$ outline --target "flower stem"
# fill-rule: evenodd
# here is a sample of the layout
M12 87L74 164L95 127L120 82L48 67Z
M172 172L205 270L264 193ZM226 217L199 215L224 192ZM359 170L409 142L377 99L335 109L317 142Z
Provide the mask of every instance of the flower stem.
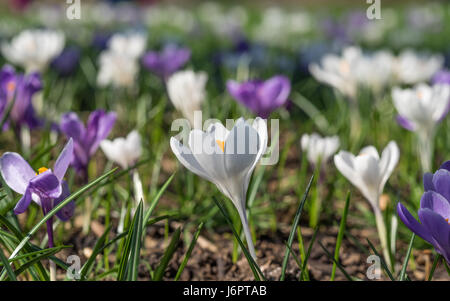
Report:
M239 210L238 208L238 210L243 228L247 243L247 244L250 254L256 262L257 257L256 256L255 248L254 247L252 238L248 223L247 217L245 211L246 210Z
M376 220L376 224L379 237L380 241L382 247L383 255L388 266L392 268L391 258L390 257L388 249L387 240L387 232L385 223L382 214L381 210L379 208L375 208L374 211Z
M434 146L434 132L432 131L425 131L418 133L418 146L421 163L423 172L427 172L431 171L432 166L432 158Z
M132 174L134 188L135 196L136 208L141 200L145 203L144 198L143 188L142 183L140 179L139 175L136 169L133 169Z
M53 249L54 245L53 224L53 217L50 217L46 222L48 241L48 247ZM52 281L56 281L56 266L55 262L50 259L49 259L50 279ZM44 206L43 209L44 216L51 210L49 209Z

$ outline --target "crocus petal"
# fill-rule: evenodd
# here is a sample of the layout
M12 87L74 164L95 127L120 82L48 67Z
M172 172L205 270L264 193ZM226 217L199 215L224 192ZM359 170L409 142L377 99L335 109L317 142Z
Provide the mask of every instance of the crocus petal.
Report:
M60 220L64 221L68 220L73 216L75 208L75 201L73 200L68 203L62 208L58 211L57 210L56 215ZM61 185L62 187L62 192L60 196L54 200L54 206L56 206L64 200L70 195L70 191L68 185L66 181L62 181Z
M380 163L380 173L382 177L380 184L379 190L380 194L383 190L384 186L387 181L398 163L400 155L399 149L397 145L394 141L391 141L382 152Z
M433 174L428 172L425 172L423 176L424 190L426 191L435 190L433 182Z
M188 169L192 172L205 179L209 181L213 181L211 177L203 168L197 161L189 148L185 146L175 138L171 137L170 141L170 145L173 152L179 161Z
M55 163L53 172L57 178L61 181L63 178L66 172L68 167L72 161L74 153L73 141L71 137L68 142L62 151Z
M397 207L397 211L398 215L404 224L413 232L419 236L423 239L430 243L432 243L432 238L423 225L419 223L401 203L398 203Z
M433 245L436 249L437 252L443 255L448 258L450 254L450 227L447 222L442 216L437 213L432 211L431 209L426 208L424 209L420 209L418 213L421 221L424 226L431 236Z
M109 134L116 121L117 115L115 112L110 112L106 114L99 120L96 131L97 130L95 139L90 147L89 152L90 155L93 155L98 148L101 141L105 139ZM88 132L91 127L89 126L90 122L88 120Z
M32 199L32 197L30 189L26 189L26 190L21 199L19 200L14 209L14 212L16 215L25 212L28 207L29 206Z
M450 219L450 204L448 200L446 199L440 194L433 191L429 191L425 193L424 193L421 199L421 203L420 204L421 208L427 208L439 214L440 215L445 219Z
M445 198L450 201L450 171L448 171L444 169L440 169L434 174L433 179L433 184L436 192L440 194Z
M20 194L24 194L31 179L35 176L35 172L31 167L19 154L15 153L7 152L0 159L0 171L7 185L16 192Z
M401 116L402 115L397 115L396 119L398 124L404 128L410 131L415 131L416 129L416 127L413 122L412 122L405 117Z
M62 132L67 136L74 139L76 141L80 141L84 135L85 131L85 128L83 124L79 119L76 113L70 112L65 114L64 114L61 119L60 127Z
M48 198L53 199L58 197L62 194L62 189L60 181L52 172L51 170L48 170L36 176L30 181L29 188L32 192L36 193L40 198Z
M444 162L439 169L442 169L450 171L450 160L445 162Z

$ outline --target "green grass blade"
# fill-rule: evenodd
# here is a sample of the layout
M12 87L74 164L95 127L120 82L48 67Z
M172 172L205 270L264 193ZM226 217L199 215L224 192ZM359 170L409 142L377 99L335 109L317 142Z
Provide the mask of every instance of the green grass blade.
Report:
M141 225L142 219L142 201L140 201L139 205L133 218L125 243L120 262L118 271L117 280L123 281L127 279L130 271L130 263L133 262L135 254L132 252L136 246L136 240L140 241L141 237L137 238L136 236L138 232L138 231L142 230L142 225L140 230L136 228Z
M395 281L395 279L392 274L387 265L384 259L379 253L373 245L369 240L370 239L366 239L370 247L371 248L375 255L379 257L381 265L383 269L391 280L394 281Z
M319 228L318 226L314 231L314 232L309 245L308 248L305 258L303 262L303 266L302 267L300 276L300 280L303 280L303 276L305 271L307 271L307 263L311 253L312 249L313 246L316 239ZM306 274L305 279L309 280L309 276L310 275Z
M353 280L350 275L349 275L341 264L337 261L335 259L328 251L319 240L318 242L319 244L325 253L326 253L327 257L329 257L332 262L336 263L337 266L347 279L347 280L352 281L354 281Z
M350 197L351 196L350 192L348 192L342 217L337 238L336 246L334 256L335 260L338 261L339 259L339 253L343 238L345 231L349 205ZM333 264L331 276L330 281L334 281L336 269L336 263L334 262Z
M303 197L299 205L296 213L294 219L287 242L289 246L292 246L293 241L297 227L298 223L299 224L301 213L303 209L305 203L314 178L314 174L310 179L310 180L306 189L303 195ZM286 248L286 249L282 265L282 269L280 279L281 282L285 279L285 274L288 262L290 251L289 253L289 249Z
M129 263L127 280L132 281L136 281L137 279L139 267L141 246L144 227L143 226L143 200L141 200L139 204L135 213L137 223L135 227L134 226L135 233L133 234L133 238L131 246L130 263Z
M97 256L101 251L107 239L109 233L111 229L111 226L110 226L106 228L104 232L101 236L96 242L91 255L84 265L82 267L80 271L80 278L81 280L85 280L87 274L88 276L92 268L94 262Z
M205 223L201 222L198 227L189 245L188 249L180 266L174 279L176 281L179 279L188 261L196 243L204 224Z
M0 249L0 259L3 265L10 280L15 281L17 280L15 274L10 265L7 258L5 256L3 252L4 251Z
M405 279L406 271L410 257L411 252L413 245L414 240L415 238L415 234L413 233L411 237L409 245L404 261L400 274L399 279L399 281L404 281Z
M433 277L435 270L441 258L441 255L440 254L436 254L435 258L434 259L432 267L429 275L428 276L428 277L427 281L431 281Z
M163 277L165 271L169 263L175 252L177 247L180 240L181 230L180 228L177 228L172 236L171 240L168 247L163 256L158 266L155 270L153 276L153 280L156 281L161 281Z
M169 178L159 190L154 198L151 203L149 208L148 208L144 218L143 221L143 222L145 226L148 222L152 213L158 202L160 198L167 188L172 181L176 173L173 173Z

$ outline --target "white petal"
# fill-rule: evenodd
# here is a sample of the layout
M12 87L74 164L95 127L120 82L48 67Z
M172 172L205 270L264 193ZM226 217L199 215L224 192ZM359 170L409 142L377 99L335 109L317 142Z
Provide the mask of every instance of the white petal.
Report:
M391 141L386 147L383 151L379 165L380 165L380 170L381 180L379 188L379 193L381 194L387 181L392 173L395 167L398 163L400 154L399 149L395 141Z

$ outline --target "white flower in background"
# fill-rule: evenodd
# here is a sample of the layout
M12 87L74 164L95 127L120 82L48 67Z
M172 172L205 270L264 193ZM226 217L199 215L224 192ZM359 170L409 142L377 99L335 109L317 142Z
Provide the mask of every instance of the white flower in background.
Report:
M132 130L126 137L120 137L113 140L103 140L100 144L101 149L109 160L115 162L124 169L127 169L135 165L142 154L142 149L141 138L139 134L136 130ZM142 184L138 173L136 169L131 170L132 175L135 195L135 200L137 205L141 200L144 200L144 196Z
M239 213L243 227L250 253L256 259L256 255L248 225L245 208L248 188L251 175L261 157L265 152L267 145L267 126L264 120L257 117L251 126L245 122L243 118L238 119L230 132L220 123L214 123L205 132L195 129L190 132L188 145L184 145L175 138L171 138L170 143L172 150L180 162L188 169L199 176L215 184L222 193L231 200Z
M348 47L343 50L341 57L333 54L329 54L323 57L320 65L314 63L309 66L309 69L311 73L318 81L329 85L337 90L342 94L350 98L351 100L356 101L357 90L358 84L358 80L354 72L356 64L358 63L362 55L362 53L360 49L356 47Z
M109 160L114 162L121 166L123 169L127 169L132 166L137 162L140 157L142 153L141 139L139 134L136 130L132 130L126 137L120 137L113 140L109 140L105 139L100 144L101 149Z
M181 112L185 118L189 120L192 126L194 123L194 112L201 109L201 105L205 98L206 90L205 92L205 87L207 80L207 74L203 72L194 73L191 69L184 71L180 71L173 74L167 81L167 88L169 97L175 108Z
M400 125L406 129L417 133L419 140L419 148L421 159L422 167L424 171L430 171L433 153L434 137L436 125L445 118L450 108L450 86L443 84L436 84L432 86L425 84L419 84L410 89L406 89L394 88L392 92L393 103L398 113L397 120Z
M444 61L443 57L440 55L430 55L420 54L415 52L411 50L405 50L398 56L396 61L394 65L394 77L397 82L407 84L414 84L422 82L426 82L430 80L433 75L442 68Z
M377 51L373 53L374 54L361 56L355 64L354 72L358 82L362 86L364 86L370 89L373 93L378 94L387 86L391 83L393 66L395 61L395 56L391 52L387 51Z
M329 137L322 137L316 133L310 134L312 135L304 134L301 138L301 146L302 150L306 152L309 163L316 165L320 159L321 164L325 164L328 160L338 149L340 144L339 137L335 136Z
M65 38L63 33L59 31L35 29L37 30L27 30L23 31L18 35L12 39L10 43L3 43L1 49L4 57L10 62L24 68L26 72L43 71L46 69L51 60L60 54L64 48Z
M105 50L100 54L99 61L100 64L99 69L97 76L97 82L99 86L105 86L112 85L116 87L129 87L133 86L137 74L139 70L139 66L137 60L113 51Z
M116 53L126 56L130 58L137 59L142 55L145 50L147 40L145 35L138 33L126 34L118 33L113 35L109 41L108 46L109 50Z
M375 215L378 232L386 261L390 264L390 260L387 247L387 236L385 224L383 218L379 204L379 200L385 185L397 164L399 160L399 148L395 142L391 140L383 151L380 158L379 154L374 146L368 146L362 149L357 157L346 151L341 151L334 156L334 161L337 168L354 186L356 186L371 205Z

